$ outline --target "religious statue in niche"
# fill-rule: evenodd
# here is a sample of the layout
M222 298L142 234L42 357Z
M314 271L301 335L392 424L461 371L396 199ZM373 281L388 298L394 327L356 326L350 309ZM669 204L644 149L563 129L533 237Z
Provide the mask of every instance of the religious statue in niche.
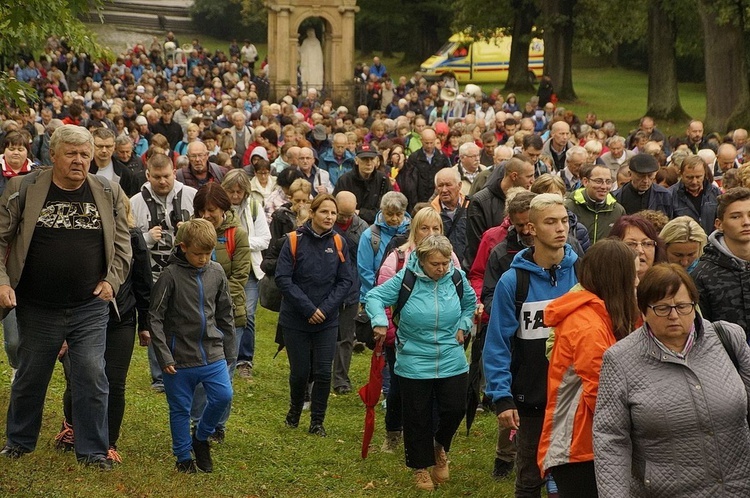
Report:
M320 41L316 38L315 28L309 28L306 33L306 37L302 42L299 48L300 58L300 71L303 90L314 88L319 91L323 88L323 73L324 69L323 62L323 53Z

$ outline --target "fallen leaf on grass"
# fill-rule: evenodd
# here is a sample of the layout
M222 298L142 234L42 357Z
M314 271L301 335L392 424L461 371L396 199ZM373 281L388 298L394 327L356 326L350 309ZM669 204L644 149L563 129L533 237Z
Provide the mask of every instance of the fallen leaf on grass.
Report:
M370 481L365 485L363 489L367 490L368 489L375 489L375 486L374 481Z

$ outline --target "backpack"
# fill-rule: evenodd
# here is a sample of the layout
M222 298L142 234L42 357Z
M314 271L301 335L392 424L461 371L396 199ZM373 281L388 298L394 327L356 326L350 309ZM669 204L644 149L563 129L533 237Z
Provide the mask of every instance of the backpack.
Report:
M392 309L392 320L397 329L400 319L400 313L408 300L412 292L417 279L416 275L412 270L407 268L404 273L396 305ZM455 287L459 300L463 299L464 291L463 279L458 269L454 269L451 278L452 282ZM398 336L396 333L396 340L398 343Z
M526 270L516 267L515 269L516 282L515 305L515 317L519 319L522 308L525 303L528 296L530 281L530 272ZM581 258L578 258L574 264L574 270L577 278L580 282L580 274Z
M288 235L293 262L296 265L296 254L298 238L298 233L295 231L291 231ZM338 253L339 258L342 263L346 261L345 257L343 253L343 242L340 235L337 233L333 234L334 243Z
M189 212L181 209L183 189L180 189L173 198L172 203L172 210L169 215L171 227L176 230L178 223L189 220L191 216ZM150 217L149 222L149 229L161 224L158 220L157 207L157 203L148 189L144 186L141 190L142 197L148 208Z
M235 251L236 247L235 237L236 227L231 227L225 228L224 237L225 248L230 260L233 260L233 255Z

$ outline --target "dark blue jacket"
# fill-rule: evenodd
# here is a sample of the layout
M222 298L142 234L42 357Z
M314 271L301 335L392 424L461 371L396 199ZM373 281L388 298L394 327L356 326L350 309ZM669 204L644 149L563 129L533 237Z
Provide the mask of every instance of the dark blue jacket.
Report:
M276 283L283 296L279 317L279 323L282 327L305 331L314 332L338 326L338 310L351 288L353 281L349 261L341 262L334 241L334 231L329 231L321 235L314 233L309 222L297 230L298 238L295 258L292 257L290 242L286 239L278 257L275 276ZM315 313L316 309L320 309L327 319L322 324L308 324L308 319ZM348 259L348 249L346 241L342 236L342 253Z
M636 190L627 182L624 186L618 189L612 194L618 202L625 208L628 215L634 214L642 209L660 211L667 215L668 218L673 218L672 211L672 197L670 191L660 185L654 183L650 186L651 191L649 195L648 205L641 208L635 211L629 212L625 202L623 202L623 192L625 189Z
M690 217L700 224L707 236L713 232L718 206L718 196L722 194L719 189L707 180L704 181L701 201L700 212L697 211L694 204L689 198L683 182L681 181L671 187L670 190L672 198L673 217L686 216Z

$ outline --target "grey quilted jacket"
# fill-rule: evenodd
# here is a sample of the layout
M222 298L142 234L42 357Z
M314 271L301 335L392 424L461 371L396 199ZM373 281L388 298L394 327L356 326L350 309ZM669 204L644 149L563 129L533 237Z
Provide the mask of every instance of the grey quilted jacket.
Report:
M600 497L750 497L750 432L747 421L748 397L750 390L750 348L745 341L745 334L739 326L722 322L731 337L742 375L738 374L717 336L711 323L696 316L697 338L685 361L663 353L642 327L604 353L594 423L594 447L597 484Z

